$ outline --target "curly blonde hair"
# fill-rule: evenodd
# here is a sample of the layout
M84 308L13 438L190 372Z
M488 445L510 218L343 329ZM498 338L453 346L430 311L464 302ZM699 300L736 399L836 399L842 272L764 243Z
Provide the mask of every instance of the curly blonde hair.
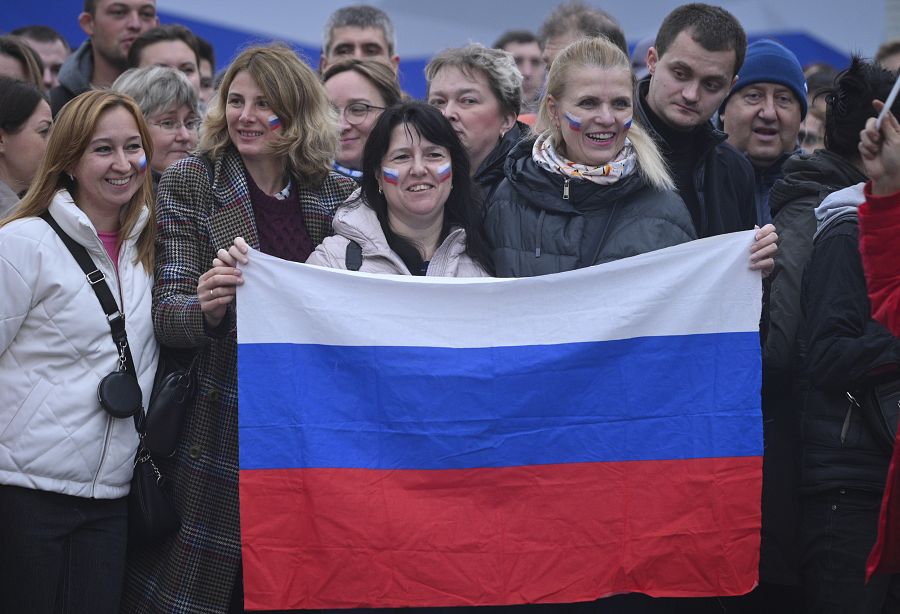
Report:
M198 153L217 160L231 144L225 113L227 99L232 82L239 73L247 71L262 92L275 115L281 120L281 128L272 145L273 156L286 158L289 171L301 185L316 187L325 179L339 150L339 126L337 116L317 75L288 47L281 43L250 47L241 53L229 67L213 100L201 130Z

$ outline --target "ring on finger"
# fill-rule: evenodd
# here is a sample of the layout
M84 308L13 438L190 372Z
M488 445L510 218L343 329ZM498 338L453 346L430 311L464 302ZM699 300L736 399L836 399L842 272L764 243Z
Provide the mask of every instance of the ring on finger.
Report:
M209 293L210 297L214 297L215 295L215 289L210 289Z

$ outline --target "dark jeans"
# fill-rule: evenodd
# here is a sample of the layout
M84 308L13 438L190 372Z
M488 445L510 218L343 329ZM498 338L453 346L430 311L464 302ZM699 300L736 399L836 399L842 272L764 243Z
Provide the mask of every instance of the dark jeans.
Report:
M807 612L811 614L883 614L900 612L900 575L876 576L866 585L864 581L866 560L876 538L881 495L877 493L844 489L836 489L823 493L803 497L801 532L802 547L801 574L805 590Z
M127 503L125 498L114 500L90 499L10 486L0 486L0 612L7 614L117 614L124 576L127 535Z

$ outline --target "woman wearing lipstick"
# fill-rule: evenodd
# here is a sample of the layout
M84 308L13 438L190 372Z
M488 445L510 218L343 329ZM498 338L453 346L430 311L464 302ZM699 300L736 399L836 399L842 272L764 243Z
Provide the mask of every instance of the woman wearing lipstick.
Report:
M104 279L126 321L128 343L144 400L148 400L159 356L151 319L155 225L150 178L145 164L153 149L141 111L129 96L94 90L72 100L58 115L40 169L14 215L0 224L0 460L0 612L91 612L111 614L118 612L126 561L127 500L139 438L132 418L118 418L104 410L98 399L98 384L105 375L118 370L120 356L106 317L90 282L58 234L40 215L47 213L77 243L85 248Z
M634 83L629 59L619 48L600 36L575 42L558 55L548 74L546 94L539 111L539 123L551 127L536 138L519 143L511 152L505 166L506 176L487 205L485 224L498 276L517 277L561 272L610 261L682 243L695 238L692 221L650 136L632 120Z
M338 150L338 127L336 115L317 76L290 48L279 44L245 49L228 68L202 126L197 153L172 164L162 176L157 193L159 232L153 318L157 336L163 345L193 349L199 353L195 367L198 394L186 417L176 455L160 468L172 483L182 524L176 535L130 556L122 611L188 611L225 612L242 601L240 533L239 528L236 345L234 295L242 273L233 267L212 265L218 250L231 246L236 236L244 237L252 247L281 258L304 262L324 237L330 234L334 209L350 195L357 184L330 169Z
M396 74L389 66L379 61L349 58L330 65L323 74L322 79L329 98L339 115L340 133L340 151L333 165L334 170L361 183L362 179L362 161L363 151L370 133L383 110L400 102L402 95Z

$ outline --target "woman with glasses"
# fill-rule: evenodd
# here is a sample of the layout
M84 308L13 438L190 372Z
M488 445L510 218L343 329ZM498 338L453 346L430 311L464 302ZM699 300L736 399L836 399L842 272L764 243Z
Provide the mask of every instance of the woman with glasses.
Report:
M155 189L163 172L174 162L188 156L197 146L200 119L197 94L190 82L181 71L170 67L154 66L146 68L132 69L122 74L111 86L111 90L131 96L138 104L148 124L154 152L149 164Z
M478 44L471 44L465 47L444 50L432 59L426 67L427 91L427 102L438 108L451 123L467 151L473 178L480 187L482 200L486 203L504 177L504 162L512 147L529 134L529 128L517 120L522 100L522 77L511 54L505 51L487 48Z
M153 324L162 345L196 349L197 396L186 416L175 457L159 464L161 472L169 479L182 523L179 532L130 556L122 612L243 612L238 484L237 353L234 298L241 271L231 267L213 266L214 258L240 236L256 249L279 258L304 262L325 236L330 235L334 209L348 198L357 184L330 169L338 149L338 119L316 74L288 47L279 44L245 49L228 68L207 113L196 154L177 161L162 175L157 195L158 225L156 281L153 293Z
M402 95L396 75L391 68L381 62L351 58L330 65L322 76L325 89L332 104L338 110L340 126L340 151L333 166L336 171L361 183L363 151L370 132L384 109L400 102Z

